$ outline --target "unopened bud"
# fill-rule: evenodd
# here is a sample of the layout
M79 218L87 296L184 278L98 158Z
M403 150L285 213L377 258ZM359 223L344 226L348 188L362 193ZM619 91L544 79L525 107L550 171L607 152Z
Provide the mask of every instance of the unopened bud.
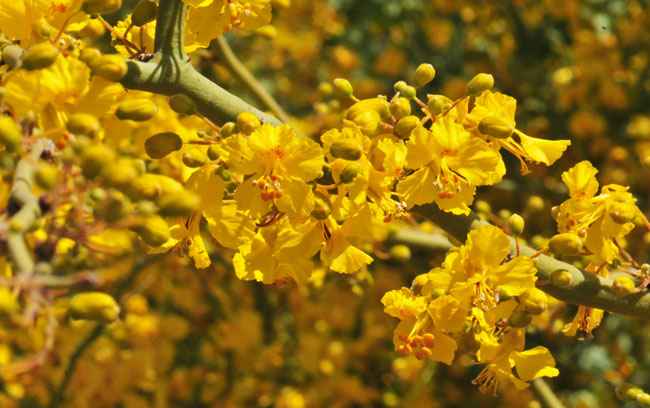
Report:
M2 62L10 67L15 69L20 68L23 62L22 58L24 51L20 46L12 44L6 46L2 49L1 58Z
M403 97L399 97L394 99L390 104L390 111L392 115L399 119L411 114L411 106L409 100Z
M345 138L347 139L339 139L333 142L330 148L330 154L335 158L340 158L352 161L358 160L362 157L363 153L363 149L359 142L353 139Z
M317 191L314 193L315 197L314 208L311 213L311 216L319 220L324 220L328 218L331 212L331 204L328 196Z
M89 292L76 295L70 300L68 311L70 316L76 320L89 320L105 324L111 323L117 319L119 315L120 309L113 297L105 293L99 292Z
M221 135L224 139L230 136L234 133L235 133L236 125L234 122L227 122L220 128Z
M554 220L557 220L560 210L560 206L553 206L551 209L551 215Z
M485 117L479 122L478 129L481 134L499 139L504 139L510 137L512 134L514 129L511 123L504 118L500 116L496 115L491 115Z
M333 93L334 89L332 85L330 83L326 82L320 82L318 86L318 90L320 95L323 99L331 97Z
M102 171L102 176L106 184L109 186L123 189L131 184L139 175L131 160L127 159L121 159L105 166Z
M137 27L140 27L156 19L158 8L156 2L149 0L141 0L136 6L133 10L131 17L133 25Z
M193 168L201 167L206 163L207 159L206 154L202 151L198 149L191 149L183 155L182 159L184 164L188 167Z
M532 214L540 212L544 209L545 205L544 200L539 196L534 195L534 196L529 197L529 198L526 203L525 208L528 213Z
M430 64L420 64L416 70L413 79L414 86L417 88L421 88L433 80L436 72L434 67Z
M338 78L334 80L334 85L338 91L342 93L345 97L349 97L352 96L353 92L353 88L351 84L347 79L342 78Z
M102 54L100 50L96 48L92 47L88 47L90 48L85 48L81 50L79 55L79 59L87 65L90 66L93 60L97 58L102 56ZM92 20L90 21L94 21L96 20Z
M412 132L420 123L420 119L416 116L410 115L412 116L407 116L402 118L394 125L393 130L394 134L401 139L406 139L410 136Z
M572 274L568 270L564 269L560 269L553 271L550 277L551 284L557 287L565 287L569 286L572 282Z
M512 314L509 319L509 323L511 327L518 328L523 328L527 326L531 323L532 319L532 315L528 311L520 309L516 309Z
M35 180L38 185L45 190L50 190L56 183L58 179L58 170L53 166L49 164L45 163L41 163L35 173Z
M406 98L408 99L412 99L416 97L416 89L412 86L411 86L408 85L403 87L400 93Z
M405 81L401 80L399 81L397 81L393 86L395 92L399 92L401 93L403 88L408 85L407 84Z
M644 393L636 395L636 401L639 406L643 408L650 408L650 394Z
M20 307L14 295L10 289L6 287L0 287L0 317L9 318L15 315L19 312Z
M144 220L135 230L142 240L149 245L154 247L158 247L164 244L170 238L170 228L163 218L157 215L150 215L144 219Z
M105 32L105 28L101 22L97 19L89 19L86 25L81 31L81 35L86 38L90 38L92 39L101 37Z
M210 145L207 150L207 156L209 160L214 161L218 160L220 157L221 153L219 147L216 145Z
M615 391L617 398L623 401L635 401L638 395L643 393L643 389L636 385L628 383L624 383L616 387Z
M22 133L18 126L12 118L8 116L2 116L0 119L0 145L4 145L8 151L13 151L20 145L22 138Z
M148 156L153 159L160 159L175 151L180 150L183 142L179 135L171 132L163 132L150 137L145 142L145 150Z
M169 105L172 110L180 114L189 115L196 113L196 105L192 99L188 96L183 94L177 94L169 97Z
M636 286L634 282L629 276L622 275L617 277L613 280L612 287L613 292L618 296L621 297L627 296L631 294L637 293Z
M548 303L548 297L546 293L536 288L531 288L519 296L519 302L524 308L527 311L533 315L538 315L542 313L547 309Z
M97 119L93 116L89 114L83 113L75 113L70 116L66 125L67 130L72 133L78 135L94 136L98 131L99 133L100 125Z
M406 245L395 245L390 248L389 252L391 257L391 258L400 262L405 262L409 261L411 257L411 253L410 248Z
M106 14L114 12L120 9L121 5L121 0L84 0L82 6L82 10L87 14L93 15L100 14Z
M115 154L113 150L106 146L102 145L95 145L87 148L83 153L81 164L82 172L86 178L91 179L99 175L103 168L107 166L113 162L115 158Z
M620 224L625 224L631 222L635 219L636 213L636 207L634 204L621 202L614 202L608 212L611 218L615 223Z
M522 232L524 228L525 224L524 219L518 214L512 214L508 220L507 225L510 230L515 236L519 236Z
M356 162L351 162L346 165L341 172L339 176L340 182L344 184L350 183L358 176L361 169L361 165Z
M427 106L429 110L432 115L437 115L443 112L444 108L445 102L444 98L440 95L430 95L428 101Z
M359 128L361 132L368 136L372 137L378 134L382 129L382 121L381 117L379 113L373 110L367 110L355 116L352 120Z
M118 54L110 54L108 55L102 55L91 60L90 60L89 64L92 74L95 75L100 76L111 81L117 82L124 77L128 70L128 66L124 58Z
M60 52L60 50L49 42L44 42L35 45L25 52L22 58L23 62L22 67L27 70L37 70L46 68L50 66L54 63Z
M492 213L492 210L490 205L487 201L481 200L479 200L475 202L475 209L478 213L483 215L488 216Z
M115 113L115 115L121 120L145 121L151 119L156 113L158 109L152 100L144 98L139 98L122 101L119 105Z
M199 199L194 193L184 190L177 192L164 194L160 196L157 203L160 209L160 215L165 216L188 216L198 207Z
M553 236L549 241L549 248L555 255L573 256L577 255L581 252L582 248L582 242L579 236L573 233L561 233Z
M347 119L354 121L356 124L356 118L362 115L368 111L373 111L377 112L382 120L388 119L391 113L390 110L390 105L385 98L376 97L376 98L365 99L357 102L348 109L347 115Z
M480 73L475 76L469 81L467 85L468 89L468 94L471 96L478 96L483 92L491 89L494 85L494 77L490 74Z
M243 112L238 115L237 120L237 128L240 132L244 134L249 135L256 129L261 126L260 120L253 114L249 112Z
M220 166L215 170L215 174L222 178L225 182L230 182L232 179L232 173L227 169L222 166Z

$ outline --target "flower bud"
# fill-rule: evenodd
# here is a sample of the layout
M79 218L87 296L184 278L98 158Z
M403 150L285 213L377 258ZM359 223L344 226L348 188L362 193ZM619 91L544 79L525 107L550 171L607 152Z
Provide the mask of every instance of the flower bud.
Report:
M71 317L76 320L89 320L104 324L109 324L116 320L119 315L120 309L113 297L105 293L99 292L89 292L75 295L70 301L68 308L68 312Z
M643 390L639 386L632 384L628 383L624 383L616 387L615 391L617 398L623 401L635 401L638 395L643 393Z
M320 95L323 99L331 97L333 93L334 89L332 85L330 83L326 82L320 82L318 86L318 90Z
M410 248L406 245L395 245L390 248L389 253L392 259L401 262L405 262L409 261L411 257L411 253Z
M622 202L614 202L608 212L608 213L613 221L618 224L625 224L631 222L636 216L636 207L634 204Z
M479 122L478 129L481 134L499 139L504 139L510 137L512 134L514 129L511 123L502 117L495 115L491 115L485 117Z
M409 100L403 97L399 97L394 99L390 104L390 111L392 115L399 119L411 114L411 106Z
M114 12L120 9L121 5L121 0L84 0L82 6L82 10L87 14L93 15L100 14L106 14Z
M193 168L201 167L206 163L207 159L206 155L201 150L197 149L191 149L183 155L182 159L184 164L188 167Z
M572 282L572 274L568 270L564 269L560 269L553 271L550 277L551 284L557 287L565 287L569 286Z
M511 215L507 222L507 225L510 230L515 236L519 236L523 230L525 225L524 219L518 214L514 214L512 215Z
M207 150L207 156L209 160L214 161L218 160L220 157L221 153L219 147L216 145L210 145Z
M236 124L233 122L227 122L220 128L221 135L224 139L230 136L234 133L235 133Z
M244 134L249 135L256 129L261 126L260 120L253 114L249 112L243 112L238 115L237 120L237 127L238 131Z
M153 159L160 159L175 151L177 151L181 149L183 142L179 135L171 132L163 132L150 137L145 142L145 150L148 156Z
M90 48L85 48L81 50L79 55L79 59L87 65L90 66L92 62L95 58L101 57L102 55L101 51L99 49L92 47L88 47ZM95 20L90 20L93 21Z
M402 88L400 93L406 98L408 99L412 99L416 97L416 90L413 86L409 86L407 85Z
M612 287L613 292L618 296L621 297L627 296L631 294L638 293L634 281L630 277L625 275L620 275L622 276L618 276L613 280Z
M1 59L5 64L12 68L16 69L21 67L23 62L22 58L24 51L20 46L12 44L6 46L2 48Z
M554 254L558 255L573 256L577 255L581 252L582 248L582 242L579 236L573 233L561 233L553 236L549 241L549 248Z
M331 212L331 204L328 196L317 191L314 193L315 197L314 208L311 213L311 216L319 220L324 220L328 218Z
M349 97L352 96L353 92L353 88L351 84L347 79L342 78L338 78L334 80L334 85L338 91L342 93L345 97Z
M118 81L124 77L128 70L127 64L124 58L118 54L111 54L107 55L102 55L92 59L89 63L90 68L93 75L100 76L111 81Z
M151 99L141 98L122 101L118 106L115 115L121 120L145 121L151 119L156 113L158 109Z
M643 408L650 408L650 394L644 393L636 395L636 401L639 406Z
M432 115L437 115L443 112L444 108L445 102L444 98L440 95L430 95L428 101L427 106L429 110Z
M405 81L401 80L395 83L393 87L395 92L399 92L401 93L403 88L408 85L407 84Z
M23 62L22 67L27 70L37 70L49 67L54 63L60 52L60 50L49 42L44 42L35 45L25 52L22 57Z
M232 174L229 170L222 166L220 166L215 169L215 174L222 178L222 180L226 182L230 182L232 179Z
M113 150L104 145L93 145L84 150L82 155L81 168L83 173L86 178L91 179L99 175L103 168L107 166L113 162L115 158L115 154Z
M352 161L358 160L362 157L363 153L363 149L359 142L353 139L345 138L347 139L339 139L333 142L330 147L330 154L335 158L340 158Z
M533 315L538 315L542 313L547 309L548 303L548 297L546 293L537 288L533 288L528 290L519 296L519 302L522 307L527 311Z
M361 165L357 162L351 162L346 165L341 172L339 176L340 182L344 184L351 183L358 175L361 169Z
M85 38L89 38L93 39L101 37L105 32L106 30L102 23L97 19L89 19L86 25L81 31L81 35Z
M72 133L77 135L81 135L92 136L99 132L100 126L99 122L94 116L84 113L75 113L70 116L66 125L67 130Z
M475 203L475 210L480 214L488 216L492 213L492 210L490 205L487 201L481 200L477 200Z
M544 200L539 196L534 195L535 196L530 196L525 205L525 208L527 212L533 214L541 212L544 209L545 205Z
M551 215L553 219L557 221L558 216L560 211L560 206L553 206L551 209Z
M53 166L49 164L45 163L41 163L35 173L35 180L39 187L43 188L45 190L49 190L57 183L58 177L58 170Z
M388 119L391 114L390 109L390 105L386 99L378 97L376 98L365 99L355 103L349 108L346 117L356 123L356 119L363 114L368 111L373 111L377 112L382 120Z
M478 96L483 92L491 89L494 85L494 77L490 74L480 73L475 76L469 81L467 85L468 89L468 94L471 96Z
M137 170L134 166L132 161L128 159L120 159L115 162L113 162L105 166L102 171L102 176L106 184L112 187L120 188L122 189L130 185L139 175Z
M11 317L15 315L19 312L20 307L15 297L10 289L6 287L0 287L0 317Z
M20 144L22 140L22 133L18 126L12 118L7 116L2 116L0 119L0 145L4 145L8 151L14 151Z
M165 216L188 216L198 207L199 201L198 196L191 192L185 190L177 192L164 194L160 196L157 203L160 209L160 215Z
M402 118L394 125L393 130L394 134L401 139L406 139L410 136L412 131L419 125L420 119L416 116L410 115L412 116L407 116Z
M378 134L382 129L382 121L381 117L379 113L373 110L367 110L362 112L354 117L353 121L365 135L372 137Z
M164 244L170 238L170 228L163 218L157 215L151 215L146 217L142 223L134 229L135 231L145 243L153 247L158 247Z
M420 64L416 70L413 79L414 86L417 88L421 88L433 80L436 72L434 67L430 64Z
M158 8L157 4L153 1L149 0L141 0L136 6L133 10L132 15L132 22L135 27L140 27L156 19Z
M196 105L192 99L188 96L183 94L177 94L169 97L169 105L172 110L180 114L189 115L196 113Z
M531 315L528 311L520 309L516 309L512 314L509 319L509 323L511 327L518 328L523 328L527 326L531 323L532 319Z

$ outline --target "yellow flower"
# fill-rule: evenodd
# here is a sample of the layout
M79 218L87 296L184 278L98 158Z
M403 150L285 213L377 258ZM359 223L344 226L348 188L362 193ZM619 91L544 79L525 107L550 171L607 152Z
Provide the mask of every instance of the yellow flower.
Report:
M615 241L627 235L634 227L632 221L639 211L636 205L636 199L627 191L628 187L612 184L603 187L600 195L596 196L598 183L595 177L597 170L587 161L582 161L561 175L569 190L570 198L560 205L557 220L559 232L573 232L584 238L587 249L593 253L599 261L610 263L618 256L619 250Z
M467 205L472 203L477 185L492 184L497 181L493 176L500 161L500 156L481 139L473 137L449 115L437 120L432 126L430 131L421 126L414 129L410 138L406 145L408 150L407 166L416 170L398 184L397 191L403 198L409 208L435 201L442 210L458 214L467 214L471 211Z
M181 252L187 250L188 255L194 260L194 264L197 269L207 268L212 264L204 242L200 232L200 227L201 213L196 210L188 219L179 219L178 222L170 227L170 237L167 242L159 247L149 248L149 253L164 253L171 249Z
M579 308L571 323L566 324L562 331L566 335L571 337L575 336L578 331L583 338L591 334L592 330L599 326L604 316L604 311L602 310L585 306L579 306Z
M414 296L412 291L407 288L400 288L402 289L389 291L382 297L381 301L384 306L384 312L394 317L397 317L403 319L409 316L418 316L427 309L427 303L424 297L418 296Z
M115 47L119 53L128 58L135 53L134 49L125 46L123 42L118 40L115 34L118 33L135 45L144 49L140 50L146 53L153 53L154 49L154 40L156 24L155 20L146 24L141 27L132 26L126 35L124 35L127 29L131 24L131 17L130 15L123 21L118 22L114 28L116 32L111 32L111 37L116 43ZM197 40L191 31L190 25L186 23L185 30L185 52L189 54L199 48L207 48L209 44L210 40L201 42Z
M322 175L323 157L320 145L310 140L298 138L292 128L288 125L276 127L266 124L255 130L248 138L240 134L234 135L225 140L223 148L228 154L226 160L232 172L252 176L239 185L234 196L241 209L249 212L251 217L258 218L269 212L274 204L282 212L292 215L308 215L314 207L314 197L311 187L306 183Z
M234 27L250 30L266 25L271 21L271 6L269 0L252 0L244 2L239 0L183 0L189 7L186 25L189 29L188 36L192 41L206 45L213 39L225 32L229 32Z
M525 161L529 161L551 165L558 159L570 144L570 140L546 140L528 136L515 128L516 124L515 120L516 100L509 96L496 92L486 91L476 98L475 105L471 112L465 116L464 124L467 129L485 138L499 148L503 148L513 154L520 160L522 167L522 173L528 173L529 171ZM503 139L490 136L482 135L478 131L478 126L482 119L492 115L496 116L512 126L514 136L518 136L519 142L512 136ZM499 172L502 176L505 172L505 167L501 162Z

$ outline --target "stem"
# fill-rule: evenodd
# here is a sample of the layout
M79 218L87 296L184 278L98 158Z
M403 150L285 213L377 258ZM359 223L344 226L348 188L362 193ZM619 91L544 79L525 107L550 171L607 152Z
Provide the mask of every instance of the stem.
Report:
M272 96L259 82L236 56L230 47L223 35L215 39L214 43L227 68L233 73L238 80L242 82L258 101L262 106L269 110L282 121L289 124L293 127L287 114Z
M561 402L552 390L542 378L538 378L532 381L532 390L536 397L539 403L545 408L565 408L564 404Z
M426 233L421 231L411 230L401 228L388 236L387 241L390 242L397 242L415 246L433 249L447 250L453 246L446 237L440 234L432 233Z

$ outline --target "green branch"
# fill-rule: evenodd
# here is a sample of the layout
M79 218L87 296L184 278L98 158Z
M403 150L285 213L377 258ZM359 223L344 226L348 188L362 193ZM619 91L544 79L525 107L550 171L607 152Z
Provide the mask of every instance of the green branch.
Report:
M536 397L536 398L543 408L565 408L564 404L561 402L543 378L536 378L532 383L532 390Z

